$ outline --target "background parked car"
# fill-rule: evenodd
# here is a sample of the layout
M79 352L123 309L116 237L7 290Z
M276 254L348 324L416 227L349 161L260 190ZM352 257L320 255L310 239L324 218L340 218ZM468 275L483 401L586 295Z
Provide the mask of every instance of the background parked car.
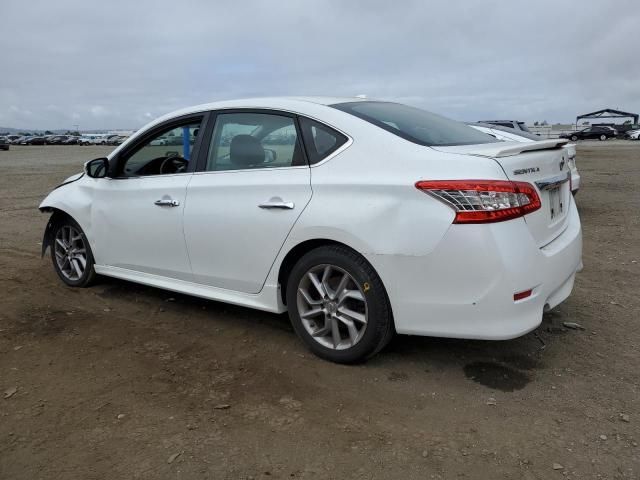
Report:
M592 126L585 129L579 131L563 134L560 135L560 138L567 138L573 141L588 139L597 139L604 141L610 138L615 138L617 135L617 131L611 127L601 126Z
M542 138L534 134L506 127L488 124L478 123L467 123L470 127L488 134L500 140L505 141L527 142L540 141ZM562 147L567 150L567 165L571 173L571 186L572 194L575 196L580 188L581 178L576 166L576 151L575 144L567 144Z
M636 130L631 130L626 132L625 134L625 138L631 140L640 140L640 129Z
M524 122L520 121L510 120L482 120L477 123L490 124L505 127L526 132L531 133Z
M39 136L33 136L35 137L31 137L28 143L28 145L44 145L46 144L46 140L45 137Z
M0 150L9 150L10 146L9 142L7 138L3 136L0 136Z
M74 145L78 144L78 141L79 137L75 136L68 136L67 139L62 142L63 145Z
M97 137L94 135L82 135L78 140L77 144L84 146L93 145L97 144Z
M63 143L68 137L65 135L54 135L56 136L51 136L46 139L46 144L51 145L59 145Z
M124 136L117 135L115 136L110 138L108 145L117 146L123 143L128 137Z

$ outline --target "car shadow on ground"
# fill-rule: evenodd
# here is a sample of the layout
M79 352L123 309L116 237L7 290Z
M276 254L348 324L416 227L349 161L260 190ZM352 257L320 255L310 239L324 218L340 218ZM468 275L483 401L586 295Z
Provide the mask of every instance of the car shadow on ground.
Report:
M543 357L549 336L567 332L561 326L562 314L554 312L545 314L541 326L532 332L516 339L501 341L490 341L397 335L384 350L364 364L355 368L391 368L402 372L402 364L422 364L426 372L443 372L452 368L461 369L469 380L493 389L509 392L523 389L535 376L535 371L545 367ZM285 332L293 338L295 334L286 314L275 314L172 292L112 278L101 278L99 283L93 289L95 294L107 301L114 300L136 302L140 306L185 316L194 315L212 317L224 325L236 327L251 326L249 330L262 339L272 334ZM406 374L398 373L390 377L390 381L403 381Z

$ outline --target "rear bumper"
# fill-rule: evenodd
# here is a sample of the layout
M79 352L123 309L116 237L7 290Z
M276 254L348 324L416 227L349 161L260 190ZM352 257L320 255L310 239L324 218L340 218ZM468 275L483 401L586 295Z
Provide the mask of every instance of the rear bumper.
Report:
M581 185L581 179L580 174L576 171L571 171L571 180L572 184L571 188L574 193L578 191L580 189Z
M568 297L572 290L576 272L581 268L582 244L580 220L573 200L570 207L568 226L562 234L545 247L538 248L523 218L489 225L452 225L440 243L429 255L418 257L395 255L367 255L368 259L380 275L388 292L398 333L419 335L498 340L517 337L534 329L541 323L543 311L556 306ZM530 297L514 302L513 294L533 289Z

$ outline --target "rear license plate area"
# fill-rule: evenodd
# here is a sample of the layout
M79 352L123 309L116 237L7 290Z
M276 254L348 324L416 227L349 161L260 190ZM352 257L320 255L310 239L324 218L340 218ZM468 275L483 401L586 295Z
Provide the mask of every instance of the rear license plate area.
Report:
M557 186L549 189L548 192L549 203L550 213L550 219L553 220L562 217L564 211L564 207L562 199L562 194L561 187Z

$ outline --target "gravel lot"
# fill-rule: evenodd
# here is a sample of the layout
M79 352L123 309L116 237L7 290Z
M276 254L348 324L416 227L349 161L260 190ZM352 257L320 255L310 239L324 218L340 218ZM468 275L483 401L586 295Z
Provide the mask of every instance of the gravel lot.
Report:
M0 396L0 479L215 478L451 479L455 478L520 479L640 479L640 280L640 142L609 141L579 143L578 162L584 185L577 198L584 229L584 271L578 276L573 296L547 316L537 331L513 341L493 342L397 337L385 351L365 365L345 367L323 362L308 353L294 335L286 317L241 308L107 279L87 290L65 288L53 272L49 257L40 259L41 237L47 219L36 208L47 192L81 167L84 160L104 155L108 147L14 147L0 156ZM564 329L563 322L579 322L586 330Z

